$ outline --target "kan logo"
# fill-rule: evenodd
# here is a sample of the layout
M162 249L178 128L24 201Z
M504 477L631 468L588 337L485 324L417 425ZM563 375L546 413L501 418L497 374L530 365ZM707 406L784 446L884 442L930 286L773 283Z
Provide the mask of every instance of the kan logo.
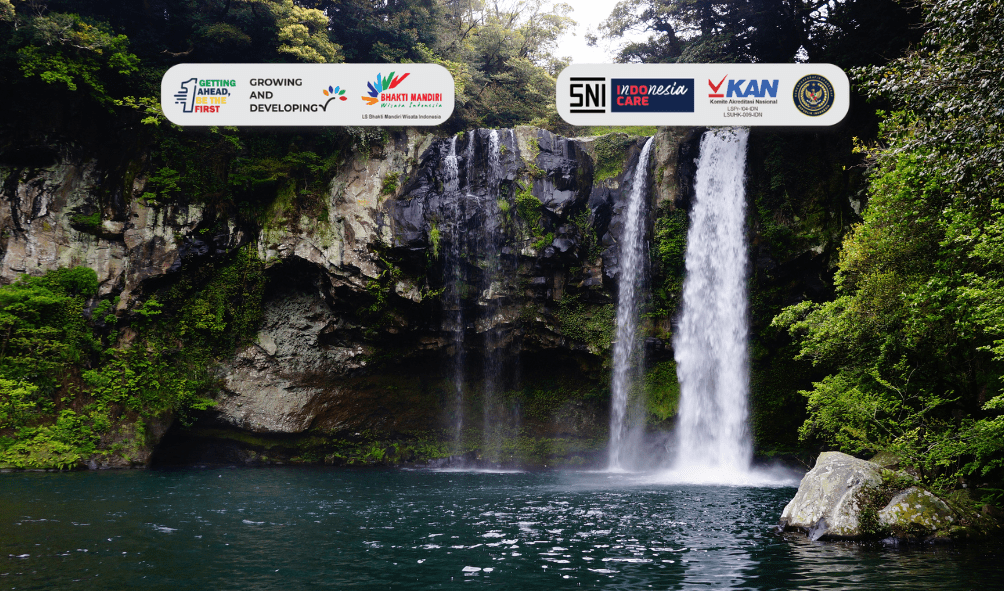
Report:
M752 80L738 79L730 79L726 76L716 83L709 79L708 84L712 91L708 96L711 98L721 98L728 97L743 98L750 97L763 98L767 96L772 98L776 98L779 82L777 79L773 80ZM720 92L727 79L728 83L724 95Z

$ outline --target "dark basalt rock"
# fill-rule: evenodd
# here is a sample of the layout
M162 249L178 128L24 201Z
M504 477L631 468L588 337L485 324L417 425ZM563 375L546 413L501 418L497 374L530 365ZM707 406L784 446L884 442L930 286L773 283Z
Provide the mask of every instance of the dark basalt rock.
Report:
M541 201L544 207L560 218L565 218L570 211L580 206L588 198L592 184L593 174L593 167L591 159L579 149L574 141L540 130L538 134L538 144L540 151L536 158L535 164L544 172L543 178L534 180L533 185L533 192Z
M695 194L694 179L696 178L697 164L700 151L700 141L707 128L694 128L688 132L679 147L679 152L677 170L677 179L679 190L674 204L689 211L691 207Z
M262 321L252 341L216 367L222 385L217 407L205 414L200 449L219 432L262 435L261 449L226 442L209 461L234 462L257 461L267 446L289 443L289 457L297 457L298 443L263 438L370 431L383 435L446 428L442 414L450 355L459 352L466 356L475 383L494 354L520 360L524 372L531 362L541 363L541 375L551 376L557 364L568 364L567 374L579 376L599 369L606 355L604 343L577 341L567 313L569 303L598 323L608 319L618 277L618 247L626 198L644 139L631 140L621 173L596 184L589 143L530 128L514 130L473 130L456 137L437 138L394 130L385 145L349 159L331 182L327 217L271 220L267 230L194 202L149 203L136 197L145 189L138 179L130 199L119 189L103 201L93 197L109 177L93 164L59 166L36 177L8 176L2 181L9 211L0 211L0 226L9 230L0 247L8 270L2 281L62 258L34 254L23 246L29 242L55 254L69 240L77 240L83 253L72 260L98 268L105 293L123 292L123 307L143 300L161 288L173 285L188 270L218 262L242 245L255 245L264 263L268 287L262 303ZM606 425L601 412L557 431L567 435ZM517 196L528 189L541 203L525 218L527 201L517 204ZM580 418L597 410L588 405L567 415ZM385 192L391 174L398 174L399 187ZM455 178L447 173L447 162L456 159ZM91 229L83 241L74 225ZM660 351L666 344L652 341L646 348ZM84 219L98 213L101 226Z

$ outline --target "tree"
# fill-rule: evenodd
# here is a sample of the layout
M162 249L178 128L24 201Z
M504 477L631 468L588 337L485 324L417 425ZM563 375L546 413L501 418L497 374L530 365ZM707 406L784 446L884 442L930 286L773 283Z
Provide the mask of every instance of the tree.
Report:
M855 71L855 79L870 96L886 100L898 110L885 115L878 146L860 148L870 157L869 203L862 222L845 239L840 257L836 301L815 305L806 302L789 308L774 320L800 338L801 356L830 369L831 375L807 392L810 414L802 433L855 452L893 450L940 487L954 486L957 477L999 478L1004 459L1004 382L1004 172L1004 142L998 128L1004 120L1004 99L991 90L1004 78L1004 51L997 41L1004 30L1004 6L992 0L924 1L927 30L920 48L884 66L863 67Z
M23 74L27 77L37 76L46 83L63 85L68 91L75 91L82 86L98 103L109 103L113 100L106 87L108 78L115 75L125 76L137 72L139 62L138 57L128 51L128 38L124 35L116 35L105 22L66 13L49 13L27 19L26 25L21 31L22 36L31 40L17 50L17 60Z
M794 61L823 61L828 48L859 31L869 31L868 45L873 46L880 30L881 49L903 46L903 41L912 37L908 27L913 21L895 0L646 0L639 5L625 0L619 3L600 29L607 38L618 38L629 32L651 32L646 42L628 44L621 48L618 60L632 62L753 62L782 63ZM848 46L861 54L858 42Z
M478 10L473 9L455 12L450 28L440 41L443 55L449 60L467 65L469 78L465 83L465 93L457 97L460 116L471 124L501 127L535 122L542 123L553 111L554 77L565 62L555 59L558 37L575 22L568 16L572 8L566 4L546 5L543 0L533 0L505 4L495 2Z

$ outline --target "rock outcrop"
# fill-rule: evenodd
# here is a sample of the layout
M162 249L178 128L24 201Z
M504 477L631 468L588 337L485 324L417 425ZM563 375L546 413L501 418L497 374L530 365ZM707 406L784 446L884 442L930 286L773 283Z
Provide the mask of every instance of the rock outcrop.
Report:
M201 417L199 425L257 436L297 436L310 434L403 433L446 429L452 397L450 358L468 366L469 392L484 389L478 376L491 366L509 390L519 387L508 376L528 375L540 367L550 375L581 375L583 370L600 371L609 346L623 208L644 139L621 134L598 156L595 138L564 138L533 127L511 130L471 130L460 136L441 138L413 128L388 132L381 146L349 154L330 184L319 214L306 215L279 198L254 224L184 197L161 203L149 196L142 173L113 184L96 160L67 158L48 168L0 170L5 198L0 204L0 283L66 266L85 265L98 271L101 297L117 296L119 315L204 263L224 261L238 249L249 245L263 263L269 280L257 339L214 368L221 387L215 407ZM654 201L672 206L679 181L675 170L681 130L660 131L651 163ZM554 408L546 430L596 441L606 422L602 404L578 402ZM154 445L162 430L147 429L148 440ZM129 327L120 331L121 346L129 346ZM450 411L480 415L485 411L471 407ZM594 173L600 158L606 172L601 180Z
M824 452L818 457L815 467L803 477L796 495L783 510L781 520L784 527L806 531L811 539L830 538L853 538L860 536L859 521L860 506L856 496L864 486L878 486L881 482L881 467L839 452Z
M824 452L818 457L815 467L805 475L795 496L782 511L780 529L802 531L812 540L868 539L884 537L913 540L929 538L934 535L945 536L952 525L957 521L954 511L942 500L932 493L917 486L909 486L896 492L897 484L911 481L911 477L896 474L875 463L863 460L838 452ZM893 480L889 476L899 476Z
M942 500L929 491L916 487L911 487L896 494L886 507L879 512L880 524L894 532L902 534L927 535L936 531L944 531L956 521L954 513L950 507Z

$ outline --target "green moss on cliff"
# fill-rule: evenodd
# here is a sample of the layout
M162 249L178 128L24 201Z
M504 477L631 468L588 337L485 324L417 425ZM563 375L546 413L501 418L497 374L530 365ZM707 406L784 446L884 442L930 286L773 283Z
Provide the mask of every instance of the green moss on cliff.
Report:
M644 381L647 398L647 410L650 415L660 421L665 421L675 416L678 409L680 394L679 384L674 361L668 360L657 363L646 372Z
M629 148L636 142L633 137L623 133L614 133L597 138L595 144L594 182L598 183L621 174L624 170Z
M534 248L538 250L544 246L541 239L545 237L545 229L542 223L544 218L542 211L543 205L539 198L532 193L530 184L517 190L515 197L515 204L517 213L524 223L526 230L524 237L534 237ZM553 241L553 234L550 240Z
M688 226L687 212L680 208L663 207L656 211L651 255L653 259L652 296L652 315L665 318L676 317L681 302L685 265L686 241Z
M214 404L207 396L215 384L210 361L231 354L235 348L250 341L257 332L264 286L264 271L253 246L238 250L228 262L187 270L176 284L147 299L122 316L111 314L113 300L96 301L97 279L93 269L56 269L39 278L25 277L10 286L0 287L0 323L7 324L6 341L0 354L0 465L21 468L74 468L92 459L126 465L141 460L147 443L144 423L173 415L186 423L192 413ZM130 340L118 341L118 334L127 328ZM90 311L84 305L89 301L95 302Z
M609 349L614 338L616 310L613 304L593 304L583 301L579 295L565 295L558 303L558 309L555 316L558 322L558 327L562 334L572 340L587 344L595 348L597 353L601 353Z

